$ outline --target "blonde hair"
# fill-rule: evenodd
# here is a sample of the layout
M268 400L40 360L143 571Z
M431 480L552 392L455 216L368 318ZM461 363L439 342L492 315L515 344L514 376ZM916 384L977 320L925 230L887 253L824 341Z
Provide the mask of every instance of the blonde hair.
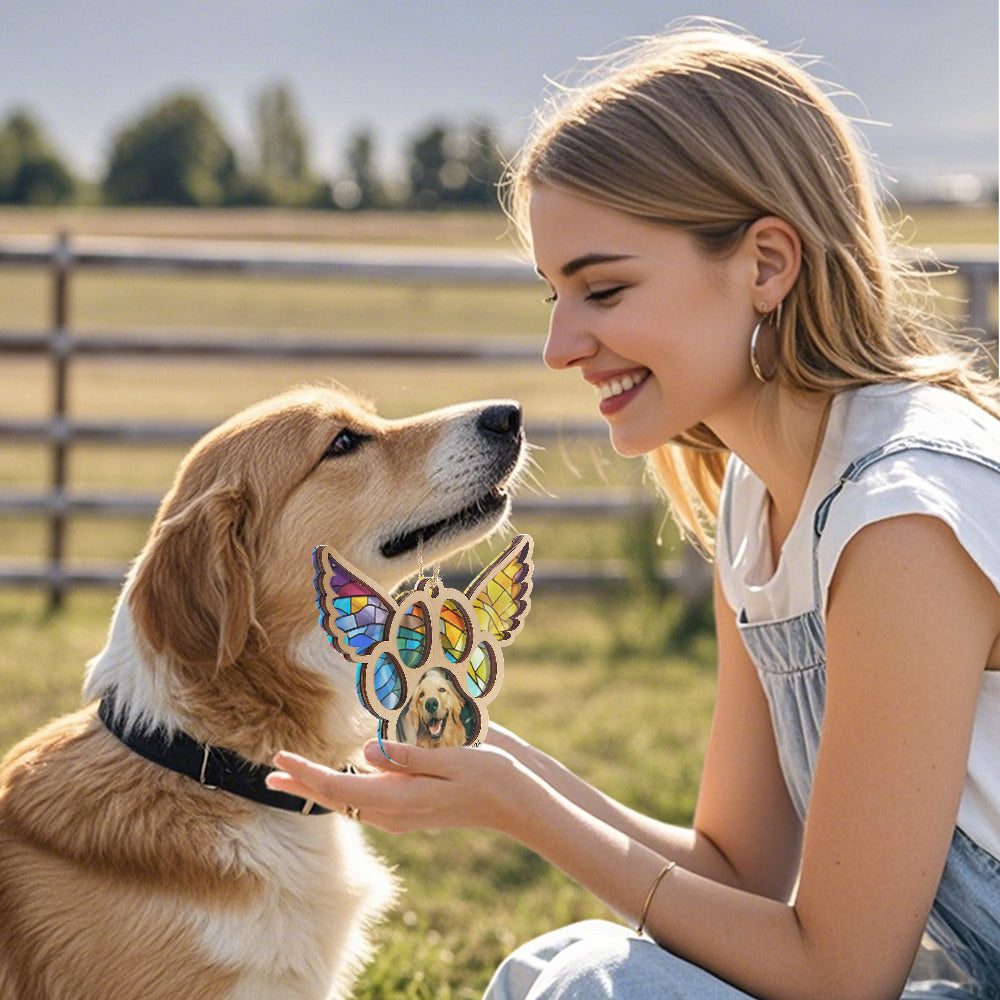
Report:
M502 190L507 212L530 247L527 206L533 186L544 183L625 213L688 231L708 255L732 252L753 220L773 214L795 226L802 243L802 272L784 302L778 322L777 382L803 391L830 393L865 384L909 380L943 385L1000 416L996 384L976 370L973 356L948 344L945 327L928 309L926 281L891 245L867 158L848 119L795 59L768 49L763 43L715 25L687 26L641 41L599 65L600 76L576 88L562 88L539 113L533 133L510 168ZM699 423L648 455L649 468L667 496L672 515L685 535L710 552L728 450L708 427Z

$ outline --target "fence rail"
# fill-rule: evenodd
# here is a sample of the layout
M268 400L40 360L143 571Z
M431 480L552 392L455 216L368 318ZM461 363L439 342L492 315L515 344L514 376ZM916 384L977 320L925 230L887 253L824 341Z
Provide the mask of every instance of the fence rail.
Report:
M76 443L185 444L196 440L210 425L154 421L102 421L77 419L68 412L68 376L76 358L110 357L240 359L248 361L337 359L467 363L516 363L537 361L537 339L529 338L412 345L377 341L320 341L261 331L252 337L217 337L198 331L159 330L74 332L70 323L70 282L75 271L110 270L152 273L202 273L281 276L331 281L373 281L415 285L505 286L537 284L537 277L527 264L495 252L415 250L361 246L310 248L295 244L89 238L70 239L66 234L57 238L0 238L0 268L44 268L51 273L50 327L46 330L0 330L0 356L40 356L49 359L53 379L50 413L46 419L0 419L0 440L45 442L50 452L50 475L45 491L0 490L0 516L42 515L48 523L48 553L43 565L0 565L0 584L45 587L55 608L69 587L81 585L118 585L124 567L67 565L65 554L66 522L75 514L150 517L159 497L101 492L70 492L67 471L68 452ZM953 246L937 248L938 260L924 263L928 269L954 268L965 285L969 327L979 330L992 354L997 346L992 296L997 284L997 254L993 248ZM519 499L519 513L617 517L655 505L654 499L635 492L607 490L569 492L557 499ZM539 580L565 586L623 579L625 571L620 564L607 564L583 574L566 566L540 566ZM708 579L703 561L687 551L680 562L665 568L665 579L692 598L704 593ZM601 424L528 424L530 439L607 436Z

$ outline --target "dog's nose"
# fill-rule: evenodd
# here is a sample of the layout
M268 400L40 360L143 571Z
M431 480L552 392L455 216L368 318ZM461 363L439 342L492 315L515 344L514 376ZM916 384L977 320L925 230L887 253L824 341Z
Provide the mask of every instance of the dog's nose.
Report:
M426 699L425 704L426 709L429 714L435 714L438 708L438 700L434 698Z
M521 429L522 415L521 405L515 403L492 404L483 410L478 419L478 427L485 433L508 438L515 438Z

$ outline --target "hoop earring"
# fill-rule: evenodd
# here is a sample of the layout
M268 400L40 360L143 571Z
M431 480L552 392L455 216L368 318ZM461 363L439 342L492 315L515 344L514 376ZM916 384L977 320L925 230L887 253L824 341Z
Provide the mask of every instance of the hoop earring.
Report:
M750 341L749 354L750 365L754 375L762 383L766 383L768 380L763 373L756 356L757 344L761 327L764 322L762 318L755 326L751 335Z
M772 380L777 370L777 363L769 373L765 374L758 360L757 352L759 337L761 329L768 320L772 318L776 336L780 327L782 303L779 303L777 307L769 314L762 316L752 331L749 348L749 357L751 369L758 381L765 384Z

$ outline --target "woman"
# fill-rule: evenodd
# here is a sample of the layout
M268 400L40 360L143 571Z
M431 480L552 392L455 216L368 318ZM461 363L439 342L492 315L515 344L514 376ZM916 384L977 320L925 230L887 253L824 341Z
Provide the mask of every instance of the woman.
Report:
M975 373L970 359L949 349L908 293L909 279L889 246L871 182L849 124L802 68L757 43L714 28L693 28L646 40L594 81L550 106L512 172L509 202L553 296L545 362L556 370L575 370L594 386L617 452L648 457L681 526L705 548L715 550L719 678L717 700L693 828L675 828L613 803L541 752L494 726L483 749L426 752L398 745L368 748L377 775L343 775L281 754L271 783L395 832L449 824L500 829L547 858L633 923L640 934L601 921L564 929L521 947L497 972L488 994L495 998L737 998L1000 997L1000 412L996 384ZM961 983L907 981L925 926L961 970Z

